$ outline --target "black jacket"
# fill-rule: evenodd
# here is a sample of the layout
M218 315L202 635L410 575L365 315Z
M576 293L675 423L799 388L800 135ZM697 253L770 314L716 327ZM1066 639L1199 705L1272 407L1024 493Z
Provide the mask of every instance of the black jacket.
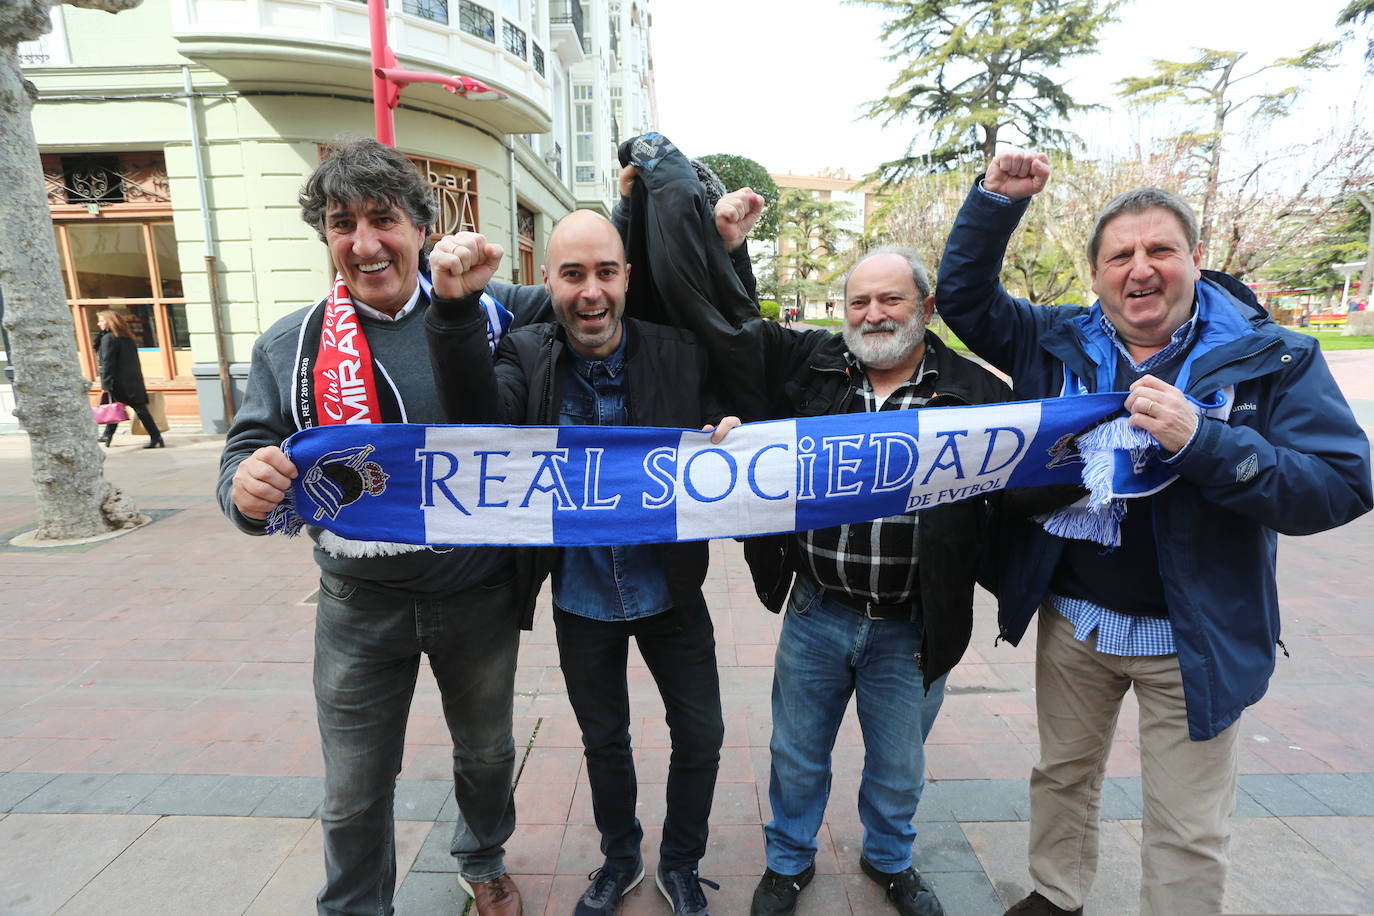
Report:
M102 331L98 343L101 389L110 393L115 400L133 406L140 406L149 403L138 357L137 345L133 339L119 337L110 331Z
M972 626L973 588L986 555L992 521L990 501L981 497L922 510L918 531L920 610L923 633L922 668L927 686L957 665L969 643ZM862 384L849 367L842 338L821 330L800 332L758 320L745 325L756 346L771 399L768 418L818 416L846 412L851 394ZM990 372L949 349L934 333L926 332L926 346L930 348L938 374L936 394L928 406L935 407L990 403L1010 400L1010 389ZM747 539L743 547L759 599L774 613L781 610L801 563L796 535L783 534Z
M558 425L561 400L561 362L567 350L565 331L555 323L523 326L507 334L499 347L494 369L488 360L471 358L470 341L485 338L485 322L475 296L459 300L435 299L427 318L431 357L444 414L450 422ZM723 416L708 393L706 355L689 332L626 318L625 380L630 425L696 429ZM673 604L683 605L698 594L708 568L708 542L658 544ZM529 625L540 588L554 566L559 547L521 548L516 555L525 626Z

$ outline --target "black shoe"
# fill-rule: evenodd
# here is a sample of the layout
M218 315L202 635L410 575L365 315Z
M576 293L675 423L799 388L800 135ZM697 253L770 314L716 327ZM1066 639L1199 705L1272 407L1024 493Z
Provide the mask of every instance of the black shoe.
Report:
M712 881L700 877L695 866L684 866L670 870L665 870L661 863L656 871L656 882L659 889L672 906L675 916L709 916L709 907L704 893L701 888L702 883L718 891L719 885Z
M943 916L944 911L936 895L913 866L899 873L886 873L880 871L861 855L860 862L862 871L874 881L885 888L887 898L903 916Z
M1004 916L1082 916L1083 910L1081 906L1072 910L1062 908L1054 904L1038 892L1034 890L1032 893L1015 904L1007 910Z
M754 892L751 904L750 916L791 916L795 909L801 892L811 881L815 874L815 867L812 863L801 873L794 875L784 875L767 868Z
M619 906L621 898L640 883L645 874L643 862L639 860L632 869L624 870L605 865L589 874L591 884L579 900L574 910L574 916L601 916L601 914L613 914Z
M165 448L165 440L159 438L159 439L151 441L143 447L144 449Z
M98 436L98 441L107 448L111 446L112 436Z

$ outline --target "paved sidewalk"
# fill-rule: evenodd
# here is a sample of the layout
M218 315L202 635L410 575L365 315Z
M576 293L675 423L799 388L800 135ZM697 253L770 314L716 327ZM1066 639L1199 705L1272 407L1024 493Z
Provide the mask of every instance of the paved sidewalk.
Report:
M0 436L0 726L0 914L310 914L322 871L317 811L321 770L310 683L315 572L305 543L242 537L222 519L211 497L220 442L174 431L165 450L145 452L123 431L107 454L106 475L158 519L140 531L82 549L25 551L3 545L34 523L27 441L22 434ZM1289 660L1281 658L1269 696L1242 719L1242 770L1227 911L1241 913L1374 913L1374 713L1374 519L1366 517L1334 533L1282 541L1280 577ZM993 647L993 604L980 593L974 642L950 680L949 694L928 748L931 781L921 807L916 856L952 916L996 914L1026 892L1026 776L1037 753L1030 644ZM771 660L780 620L758 606L737 543L715 542L707 594L716 624L727 727L709 851L701 871L723 886L710 894L716 914L743 914L763 863L761 825L766 819ZM567 914L599 859L576 727L565 698L546 603L534 631L524 637L517 683L517 742L526 749L516 791L520 824L508 853L530 913ZM465 904L446 851L454 813L449 782L450 751L434 685L423 673L411 716L397 803L401 880L396 907L402 914L461 913ZM862 751L852 714L835 751L835 782L814 883L804 896L800 916L893 913L858 869L859 825L854 803ZM1088 910L1096 914L1135 914L1140 828L1135 708L1128 700L1109 765L1102 868ZM631 671L646 859L655 862L668 752L660 704L648 673L636 658ZM1332 353L1333 370L1352 396L1374 409L1373 351L1362 359ZM667 914L667 907L650 880L626 898L624 914Z

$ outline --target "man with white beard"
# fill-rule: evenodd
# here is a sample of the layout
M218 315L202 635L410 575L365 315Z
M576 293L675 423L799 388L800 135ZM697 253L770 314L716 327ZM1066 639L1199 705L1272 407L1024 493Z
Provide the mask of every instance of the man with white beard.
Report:
M924 742L942 702L946 675L966 650L971 630L973 587L987 532L987 504L978 498L860 524L749 539L745 551L760 600L775 613L788 601L775 659L769 798L773 817L765 828L767 868L753 896L751 916L793 913L800 893L814 875L817 840L831 786L831 751L851 696L855 697L864 740L864 765L857 799L864 830L859 864L903 916L934 916L943 912L937 896L912 865L913 821L924 784ZM797 331L755 318L738 329L752 346L736 349L759 359L738 377L761 386L737 402L766 404L763 414L746 420L978 404L1007 400L1011 391L991 373L955 353L925 327L935 304L926 270L914 250L884 247L863 257L847 276L842 336L822 330ZM717 225L728 249L743 242L721 210L736 206L741 223L750 211L747 195L717 205Z

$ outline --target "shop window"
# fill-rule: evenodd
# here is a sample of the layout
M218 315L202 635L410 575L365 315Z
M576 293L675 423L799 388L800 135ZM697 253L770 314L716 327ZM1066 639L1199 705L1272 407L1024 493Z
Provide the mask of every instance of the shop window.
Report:
M191 367L190 344L182 282L173 224L166 220L119 220L90 219L79 221L56 221L54 229L83 369L88 378L99 378L95 344L98 337L97 312L113 308L126 320L136 340L145 380L158 383L189 376Z

